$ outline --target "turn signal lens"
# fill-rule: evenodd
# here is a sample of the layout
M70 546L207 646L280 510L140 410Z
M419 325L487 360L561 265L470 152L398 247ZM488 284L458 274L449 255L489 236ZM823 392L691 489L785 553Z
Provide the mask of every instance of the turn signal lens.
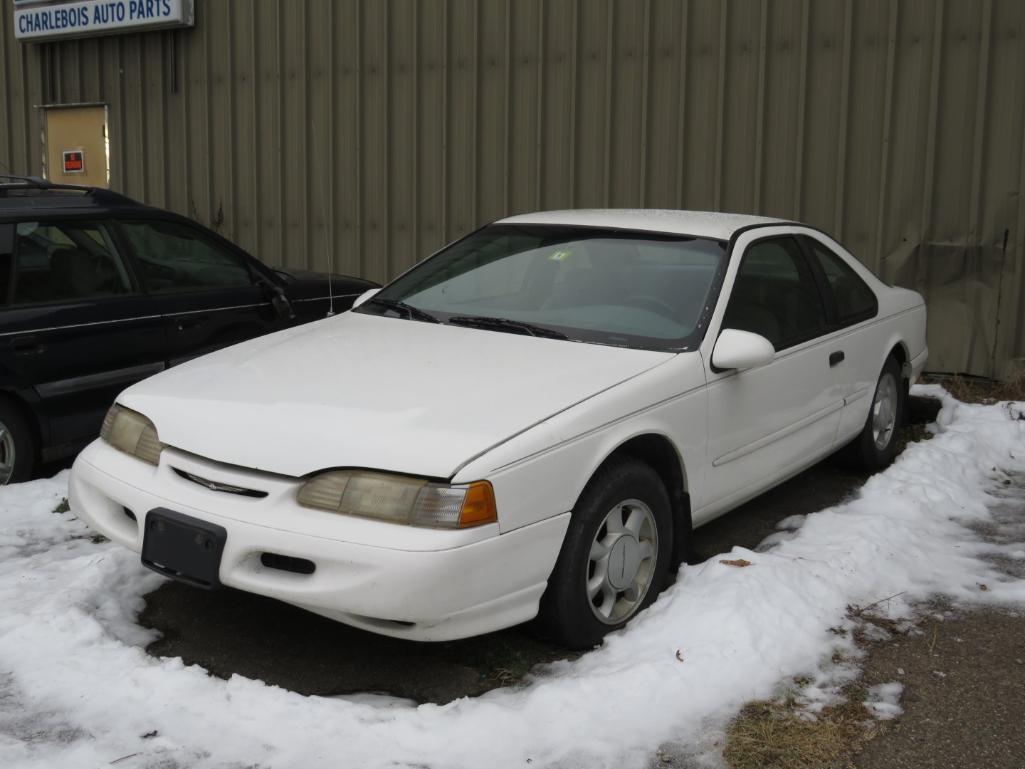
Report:
M489 482L483 481L469 484L460 514L460 527L464 528L497 521L497 510L493 488Z
M371 518L407 525L435 528L465 528L497 521L497 512L493 490L489 481L480 481L465 485L444 485L404 476L357 470L341 470L323 473L309 480L298 490L297 501L303 506L340 514Z
M158 465L163 446L160 442L156 429L152 422L140 413L125 408L115 403L107 412L101 430L100 437L115 448L153 465Z

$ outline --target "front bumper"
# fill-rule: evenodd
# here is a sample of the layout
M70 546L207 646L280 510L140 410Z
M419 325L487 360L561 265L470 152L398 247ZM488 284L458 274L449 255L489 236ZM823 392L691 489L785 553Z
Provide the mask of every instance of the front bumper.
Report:
M535 616L569 521L568 512L500 535L496 524L459 531L430 530L342 516L302 508L294 502L299 480L230 467L166 447L156 468L96 440L79 455L71 474L69 500L72 511L97 531L136 552L141 552L146 514L161 506L224 527L228 533L218 576L224 585L281 600L337 620L382 634L422 641L448 640L482 634L526 621ZM316 571L307 575L265 566L261 559L264 553L313 561ZM212 490L182 477L176 470L220 483L267 492L267 497L253 498Z

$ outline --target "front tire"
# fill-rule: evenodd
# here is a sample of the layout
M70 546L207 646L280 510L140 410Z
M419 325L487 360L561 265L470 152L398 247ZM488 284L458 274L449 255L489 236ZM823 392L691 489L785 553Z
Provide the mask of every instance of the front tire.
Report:
M29 480L34 472L36 461L36 444L33 432L21 412L7 400L0 398L0 486Z
M556 565L541 601L539 622L546 635L572 649L586 649L595 646L609 632L621 627L654 601L667 582L672 549L673 533L669 497L661 478L647 465L630 457L607 462L590 481L576 506Z
M892 462L897 452L897 433L903 423L905 406L904 389L900 364L891 356L884 366L873 395L873 399L865 425L861 433L852 446L857 463L869 472L875 472L884 468Z

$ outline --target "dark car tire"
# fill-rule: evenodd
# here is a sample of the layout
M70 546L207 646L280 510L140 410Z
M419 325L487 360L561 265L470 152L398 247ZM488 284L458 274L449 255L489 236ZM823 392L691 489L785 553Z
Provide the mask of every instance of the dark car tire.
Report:
M667 584L673 541L673 529L669 496L660 478L648 465L631 458L612 459L598 471L585 488L573 512L560 554L541 601L538 622L542 635L571 649L587 649L597 645L606 634L621 627L654 601Z
M25 481L31 478L36 466L37 447L35 436L29 424L20 410L8 400L0 397L0 485ZM8 472L8 462L13 458L13 466Z
M850 446L851 456L860 467L870 472L875 472L888 466L896 456L898 445L897 435L903 423L906 405L905 390L900 364L891 356L886 362L876 386L866 422L861 433Z

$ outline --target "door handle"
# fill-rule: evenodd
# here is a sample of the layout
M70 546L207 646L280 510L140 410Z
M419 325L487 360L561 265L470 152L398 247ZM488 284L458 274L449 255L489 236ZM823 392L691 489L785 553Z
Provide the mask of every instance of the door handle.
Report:
M844 361L845 355L843 351L836 351L829 354L829 363L830 367L833 367Z
M31 355L40 354L45 351L45 347L39 340L37 336L31 335L26 335L14 339L11 346L15 353L19 355Z
M180 318L176 321L175 325L178 331L183 331L201 325L209 320L209 316L205 315L200 316L191 316L188 318Z

